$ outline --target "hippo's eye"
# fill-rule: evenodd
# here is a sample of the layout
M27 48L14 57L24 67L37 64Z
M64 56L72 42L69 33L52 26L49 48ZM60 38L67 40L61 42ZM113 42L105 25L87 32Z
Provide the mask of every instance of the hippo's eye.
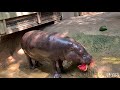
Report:
M87 59L86 55L83 55L83 59L86 60Z
M83 57L86 57L86 55L83 55Z

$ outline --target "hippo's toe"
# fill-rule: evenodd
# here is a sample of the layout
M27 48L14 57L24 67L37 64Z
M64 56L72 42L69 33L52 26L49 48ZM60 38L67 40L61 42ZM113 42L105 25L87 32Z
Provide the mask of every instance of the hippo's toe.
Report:
M54 78L61 78L61 75L57 73L55 73L54 76Z
M31 66L30 68L31 70L35 69L35 66Z

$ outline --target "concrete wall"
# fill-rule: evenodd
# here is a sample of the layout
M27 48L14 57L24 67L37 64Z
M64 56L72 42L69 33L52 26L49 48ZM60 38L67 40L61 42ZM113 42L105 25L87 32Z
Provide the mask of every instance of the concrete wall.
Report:
M65 19L69 19L70 17L79 16L78 12L61 12L62 14L62 19L64 20Z

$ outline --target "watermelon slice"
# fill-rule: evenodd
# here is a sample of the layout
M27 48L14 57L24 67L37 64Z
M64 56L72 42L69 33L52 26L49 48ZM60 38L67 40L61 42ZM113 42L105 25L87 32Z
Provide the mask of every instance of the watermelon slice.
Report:
M96 63L92 60L89 66L91 67L89 68L93 68L95 64Z
M83 71L87 71L88 66L85 64L80 64L82 65L78 65L79 70Z
M87 71L88 67L88 65L86 64L82 64L77 66L79 70L84 71L84 72ZM94 61L92 60L89 66L90 66L90 68L94 67Z
M101 26L99 30L100 31L106 31L107 29L107 27L105 26Z

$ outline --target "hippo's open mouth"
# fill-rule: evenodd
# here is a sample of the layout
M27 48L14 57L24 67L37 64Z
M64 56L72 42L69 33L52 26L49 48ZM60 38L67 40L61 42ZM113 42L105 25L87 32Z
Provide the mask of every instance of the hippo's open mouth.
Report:
M80 71L85 71L83 72L87 71L88 67L88 65L86 64L82 64L77 66ZM93 65L94 61L92 60L89 66L92 67L93 67Z
M86 64L80 64L82 65L78 65L79 70L83 71L87 71L88 65Z

